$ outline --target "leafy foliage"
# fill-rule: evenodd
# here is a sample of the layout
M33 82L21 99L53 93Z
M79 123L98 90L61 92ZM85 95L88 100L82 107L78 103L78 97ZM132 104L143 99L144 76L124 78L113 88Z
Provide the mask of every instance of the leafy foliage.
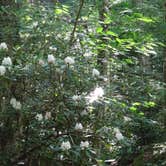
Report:
M80 166L99 165L103 166L109 163L116 163L120 165L130 165L128 164L140 165L165 164L164 151L164 146L160 147L161 151L157 153L155 160L152 159L155 153L156 146L160 143L164 144L165 140L165 101L164 94L165 86L162 77L162 67L165 27L163 19L162 1L154 1L156 2L145 1L141 4L133 5L132 1L108 1L103 20L100 19L101 15L100 10L103 6L103 1L84 1L84 3L78 20L74 19L78 16L79 1L74 1L45 5L41 3L33 4L23 2L18 10L14 12L14 18L18 19L17 26L11 27L9 32L7 28L5 33L18 31L17 38L20 41L11 43L3 37L1 37L7 45L5 49L4 43L0 45L0 61L5 68L0 67L0 164L5 166L22 164L27 165L64 165L82 165ZM5 8L5 14L7 6L3 7L0 13L1 18ZM13 11L7 11L10 15Z

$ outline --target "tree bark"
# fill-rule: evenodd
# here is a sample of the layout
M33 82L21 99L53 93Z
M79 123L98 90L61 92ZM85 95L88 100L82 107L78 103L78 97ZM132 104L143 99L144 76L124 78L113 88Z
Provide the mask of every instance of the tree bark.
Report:
M164 49L164 62L163 62L163 81L164 81L164 84L165 84L164 87L165 88L165 94L164 94L164 98L165 100L164 100L164 107L166 107L166 48ZM165 18L165 22L166 22L166 0L164 4L165 14L164 18ZM166 44L166 41L165 41L165 44ZM166 47L166 46L165 46Z

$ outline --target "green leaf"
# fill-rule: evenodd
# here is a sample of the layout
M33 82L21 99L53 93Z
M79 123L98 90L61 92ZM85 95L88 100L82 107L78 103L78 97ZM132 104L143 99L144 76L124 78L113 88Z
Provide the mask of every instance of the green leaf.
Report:
M118 35L115 33L111 31L107 31L106 34L109 35L117 37Z
M96 30L97 33L102 33L103 32L103 28L102 27L98 27Z
M137 19L146 23L150 23L154 22L153 19L152 19L148 17L142 17Z

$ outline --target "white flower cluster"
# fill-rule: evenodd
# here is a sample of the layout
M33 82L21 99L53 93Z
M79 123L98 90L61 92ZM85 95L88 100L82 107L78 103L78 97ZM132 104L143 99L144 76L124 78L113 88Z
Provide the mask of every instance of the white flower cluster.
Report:
M62 142L61 147L62 150L65 151L71 149L71 145L69 141L65 141L67 142Z
M0 45L0 50L7 50L8 48L6 43L4 42L3 41Z
M48 57L48 63L50 64L54 64L55 62L55 57L51 54L49 54Z
M78 101L81 100L81 96L79 95L76 95L72 96L72 98L74 101Z
M6 68L4 66L0 65L0 74L1 76L5 74L6 72Z
M41 59L39 59L38 63L40 66L44 66L45 64L45 62Z
M51 118L51 112L46 112L45 117L46 121L47 120Z
M52 51L57 51L57 48L53 46L51 46L48 48Z
M94 103L92 102L99 100L102 96L103 98L104 92L104 91L102 87L96 87L95 90L90 93L86 98L87 98L89 103Z
M0 65L0 74L1 76L5 74L6 72L6 66L9 70L12 65L12 61L10 57L5 57L2 61L2 65Z
M65 151L71 149L71 145L69 141L65 141L67 142L62 142L61 147L62 150ZM80 146L80 147L83 151L84 149L89 147L89 142L87 141L81 141Z
M5 57L2 62L2 65L7 66L12 66L12 61L10 57Z
M76 123L75 128L75 130L79 130L78 131L83 129L83 125L80 123Z
M64 59L65 63L71 65L75 63L75 62L74 58L67 56L69 57L67 57Z
M43 119L43 115L41 114L37 114L35 118L39 121L42 121Z
M81 141L80 146L83 151L84 149L89 147L89 142L87 141Z
M92 72L92 76L95 77L99 77L100 76L100 72L96 69L93 69Z
M20 110L22 106L21 103L14 98L11 98L10 103L14 109L19 110Z
M119 139L119 141L124 139L124 137L120 131L119 128L114 128L115 136L117 139L118 141Z

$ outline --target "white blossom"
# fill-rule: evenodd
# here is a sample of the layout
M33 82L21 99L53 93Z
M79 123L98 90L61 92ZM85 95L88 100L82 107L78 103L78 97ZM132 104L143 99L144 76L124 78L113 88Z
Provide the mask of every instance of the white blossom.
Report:
M45 117L46 120L51 118L51 112L46 112Z
M41 114L37 114L35 118L39 121L42 121L43 119L43 115Z
M81 99L81 96L77 95L75 95L71 98L75 101L77 101Z
M124 121L126 122L131 121L131 118L130 118L126 116L124 116Z
M87 98L89 103L93 103L93 102L98 100L104 95L104 91L102 87L96 87L95 90L90 93L86 98Z
M80 146L82 150L89 147L89 142L87 141L81 141Z
M20 110L22 106L20 102L21 101L17 101L15 98L11 98L10 103L14 109L19 110Z
M0 65L0 74L1 76L5 74L6 70L6 68L4 66Z
M12 61L10 57L5 57L2 62L2 65L7 66L12 66Z
M70 57L66 57L64 60L66 64L67 64L71 65L75 63L74 58Z
M96 77L100 76L100 72L96 69L93 69L92 72L92 76L95 77L96 75Z
M83 125L80 123L76 123L75 128L75 130L82 130L83 129Z
M38 64L42 66L44 66L45 63L44 62L42 59L39 59Z
M62 142L61 147L61 148L63 151L71 149L71 145L69 141L65 141L67 142Z
M121 140L125 138L124 137L120 131L119 128L114 128L115 136L117 139L117 140Z
M119 128L114 128L114 131L115 133L119 133L120 132Z
M13 107L17 110L20 110L22 106L20 102L18 101L17 100L15 107Z
M6 43L4 42L3 41L0 45L0 49L5 50L9 49L8 48Z
M49 54L48 57L48 63L52 64L55 63L55 57L51 54Z
M124 138L121 132L117 133L115 135L117 139L117 140L121 140L124 139Z
M92 52L88 51L86 52L85 52L83 56L86 58L90 58L92 56Z
M17 102L15 98L11 98L10 103L12 105L16 105L16 101Z
M52 51L57 51L57 48L55 47L51 46L48 48Z
M32 27L35 28L38 26L38 22L36 20L34 23L33 21Z

